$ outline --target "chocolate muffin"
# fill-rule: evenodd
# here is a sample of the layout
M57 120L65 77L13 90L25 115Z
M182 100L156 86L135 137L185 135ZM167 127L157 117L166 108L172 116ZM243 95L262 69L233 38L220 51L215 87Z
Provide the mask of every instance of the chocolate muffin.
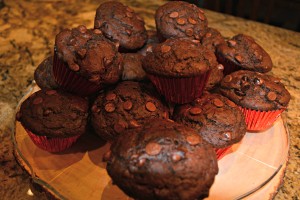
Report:
M39 65L34 72L34 79L36 83L40 88L45 90L48 89L56 89L60 86L56 83L53 73L53 57L51 56L43 60Z
M202 38L201 39L201 44L204 46L208 48L214 52L216 51L216 46L220 45L221 44L225 44L226 42L225 40L219 31L213 28L209 28L211 27L207 28L206 32Z
M136 199L151 200L155 199L174 200L182 200L201 199L209 196L209 190L214 181L214 177L218 172L217 162L214 150L192 129L177 123L165 120L150 120L143 126L133 130L128 130L113 143L109 152L104 155L107 161L107 170L114 183L124 191L128 195Z
M118 52L116 45L104 37L98 29L88 29L82 25L71 30L67 29L59 33L56 37L55 43L54 66L54 75L58 83L65 89L71 92L82 94L83 93L92 93L97 91L108 85L116 83L120 78L122 73L121 56Z
M33 94L23 102L17 115L17 118L25 128L29 130L34 134L42 136L46 136L52 138L61 138L79 135L85 133L87 127L88 111L88 103L87 99L80 97L67 93L61 91L51 90L40 90Z
M122 4L122 3L114 1L109 1L111 2L106 2L102 4L97 8L96 13L94 25L95 28L101 30L106 37L112 40L115 40L119 42L120 46L119 50L122 52L126 52L136 50L142 47L146 42L147 38L147 34L144 24L145 26L144 20L129 7Z
M152 52L153 47L159 43L159 38L158 40L157 32L153 30L147 30L148 39L147 39L146 43L142 49L141 49L136 53L139 53L143 55L144 56L146 56L147 52Z
M190 102L201 96L203 90L209 76L209 74L212 68L218 65L216 58L213 52L196 42L187 38L174 38L166 40L166 41L155 46L153 52L149 52L143 60L143 68L146 72L149 78L159 91L168 101L181 104Z
M246 119L247 129L250 131L260 131L268 128L272 126L272 125L280 115L287 107L290 100L290 95L288 91L280 81L276 78L270 75L262 74L258 72L247 71L245 70L241 70L233 73L229 75L225 76L221 82L220 88L220 92L238 105L244 114Z
M173 117L175 121L183 124L197 131L197 132L205 141L209 143L215 148L224 148L238 142L242 139L246 132L246 126L244 116L236 104L225 97L219 94L211 94L207 93L191 103L177 106L175 109Z
M238 34L231 39L224 43L217 46L216 54L219 62L223 64L225 68L224 73L226 75L232 72L240 69L244 69L264 73L271 71L273 64L271 59L268 53L258 44L255 41L252 37L242 34Z
M122 80L126 80L139 81L146 79L146 74L142 67L142 60L144 57L143 55L136 53L124 53L123 55L122 53L123 59L123 69Z
M155 19L157 31L160 40L163 41L166 39L173 37L186 37L199 40L205 34L207 27L208 22L203 10L202 10L194 4L190 4L186 2L182 1L170 1L157 9L155 15Z
M152 86L151 84L129 81L120 82L114 89L108 89L97 97L92 107L92 114L91 121L95 131L99 136L106 140L112 140L122 134L125 130L138 127L144 124L145 119L152 118L154 120L168 118L169 114L168 107L160 100L159 96Z

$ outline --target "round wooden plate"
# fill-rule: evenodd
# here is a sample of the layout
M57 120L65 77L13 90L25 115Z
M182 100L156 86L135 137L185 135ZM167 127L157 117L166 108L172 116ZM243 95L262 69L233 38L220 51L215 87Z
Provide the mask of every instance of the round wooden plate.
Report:
M102 161L102 156L110 146L104 143L100 138L93 134L86 134L81 137L73 147L61 153L53 154L40 149L35 146L20 123L16 121L15 134L12 138L15 145L15 154L16 158L20 164L32 177L33 181L39 184L54 196L61 199L98 199L106 200L129 199L117 186L113 185L106 171L105 165ZM210 196L206 199L239 199L243 198L252 199L271 199L282 181L287 160L289 147L288 134L282 118L279 118L272 127L265 131L257 133L247 133L242 141L231 148L222 159L218 161L219 168L219 172L210 191ZM27 98L30 94L39 89L35 85L24 98Z

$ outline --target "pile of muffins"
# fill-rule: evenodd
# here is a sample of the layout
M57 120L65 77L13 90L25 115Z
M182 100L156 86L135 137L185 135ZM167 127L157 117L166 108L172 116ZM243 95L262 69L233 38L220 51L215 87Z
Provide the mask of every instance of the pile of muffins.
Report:
M50 152L61 152L70 147L82 134L91 134L90 128L103 139L111 143L111 148L104 156L107 166L107 171L113 181L117 185L128 195L136 199L199 199L207 197L211 186L218 171L217 162L232 145L241 141L247 130L251 132L263 131L269 128L286 108L290 99L290 95L278 78L265 74L272 69L272 60L266 51L249 36L240 34L226 40L218 30L208 27L208 22L203 10L192 4L180 1L171 1L158 8L155 14L156 30L145 30L144 20L130 8L119 2L112 1L101 4L96 11L94 29L88 29L83 25L76 28L63 30L56 37L53 57L46 58L35 71L34 78L41 90L33 94L23 102L16 117L21 123L34 143L40 148Z

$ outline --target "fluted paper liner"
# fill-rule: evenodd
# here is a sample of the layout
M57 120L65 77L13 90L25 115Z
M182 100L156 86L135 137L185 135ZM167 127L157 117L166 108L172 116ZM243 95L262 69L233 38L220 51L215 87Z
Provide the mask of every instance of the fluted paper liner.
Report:
M223 148L215 148L215 150L217 157L218 160L222 159L225 155L227 151L232 147L230 146Z

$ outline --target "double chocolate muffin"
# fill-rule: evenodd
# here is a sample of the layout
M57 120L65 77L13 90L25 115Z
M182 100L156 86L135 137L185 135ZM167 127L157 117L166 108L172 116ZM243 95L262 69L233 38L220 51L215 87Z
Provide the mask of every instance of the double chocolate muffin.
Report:
M172 200L182 200L201 199L207 197L215 176L218 172L217 160L214 150L198 135L196 131L185 126L177 123L165 120L150 120L143 126L136 129L128 130L112 143L111 151L106 153L105 158L107 161L107 170L112 179L114 184L121 188L126 194L136 199L151 200L155 199Z
M88 100L84 98L60 91L52 90L40 90L33 94L22 103L19 111L17 114L17 118L25 128L29 130L34 134L42 136L46 136L52 138L62 138L80 135L86 132L88 120Z
M219 94L213 94L205 93L201 98L197 98L194 102L188 104L180 105L175 108L173 117L175 121L183 124L189 127L194 129L205 141L209 143L215 148L224 148L238 142L242 139L246 132L246 126L244 116L236 104L225 97Z
M37 85L42 89L55 89L59 88L59 86L55 80L53 73L53 57L51 56L42 61L36 69L34 73L34 80L35 80Z
M157 9L155 15L156 28L160 39L162 41L169 38L174 37L186 37L199 40L205 34L207 27L208 22L206 16L204 15L204 11L195 5L182 1L170 1Z
M78 75L78 81L83 81L80 77L82 77L86 80L102 87L99 88L103 88L106 85L114 84L120 79L122 71L121 56L118 52L116 45L104 37L100 31L96 29L88 29L82 25L71 30L68 29L64 30L57 35L55 41L54 70L54 74L59 83L76 91L76 87L71 85L76 85L73 80L65 80L67 79L61 72L61 62L65 63L67 68Z
M224 73L226 75L232 72L240 69L244 69L264 73L271 71L273 64L271 59L268 53L258 44L255 41L252 37L242 34L238 34L231 39L224 43L217 46L216 54L219 62L223 64L225 68Z
M91 109L92 113L91 121L95 131L99 136L106 140L112 140L119 136L127 129L135 128L143 125L145 120L151 118L155 120L161 119L169 117L169 108L161 101L159 96L151 84L139 82L127 81L119 83L114 89L110 89L98 96Z
M233 73L224 77L224 78L221 82L220 89L221 93L228 98L233 101L239 106L261 111L276 110L286 108L288 104L290 99L290 95L283 84L281 83L279 79L274 77L270 75L245 70L241 70Z
M147 33L144 24L144 20L129 7L122 4L122 3L114 1L109 1L111 2L106 2L102 4L97 8L95 17L94 28L101 30L105 36L111 40L117 41L120 46L120 51L125 52L136 50L142 47L146 43L147 37Z

